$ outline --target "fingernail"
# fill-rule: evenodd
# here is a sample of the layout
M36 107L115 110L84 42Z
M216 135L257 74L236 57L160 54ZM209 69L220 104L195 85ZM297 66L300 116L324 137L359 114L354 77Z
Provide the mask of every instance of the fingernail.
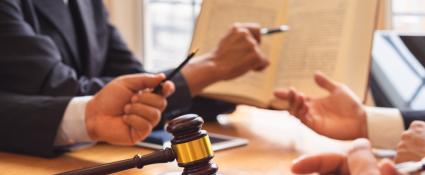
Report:
M127 112L127 115L130 111L131 105L127 104L126 106L125 104L124 110L126 114Z

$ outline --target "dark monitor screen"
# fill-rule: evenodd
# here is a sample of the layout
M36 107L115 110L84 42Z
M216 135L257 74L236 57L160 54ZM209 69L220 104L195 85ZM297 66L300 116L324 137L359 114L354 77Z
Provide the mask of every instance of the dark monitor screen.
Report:
M425 67L425 36L400 36L400 38L409 50L417 59L422 65L423 66Z

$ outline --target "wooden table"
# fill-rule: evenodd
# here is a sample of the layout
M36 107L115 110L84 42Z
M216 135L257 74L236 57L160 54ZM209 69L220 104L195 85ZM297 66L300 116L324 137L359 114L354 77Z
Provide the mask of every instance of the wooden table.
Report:
M292 160L302 153L311 153L327 151L343 151L349 143L345 142L340 142L319 136L304 126L297 120L290 116L285 112L268 111L246 106L239 106L236 112L227 117L221 117L220 123L209 123L204 127L207 131L212 132L247 138L251 141L247 146L216 152L213 161L218 164L221 173L227 175L250 174L268 175L283 174L290 174L290 165ZM145 154L151 152L151 150L134 147L130 147L114 146L106 144L97 144L97 145L87 149L69 153L54 159L48 159L0 152L0 174L51 174L98 164L130 158L136 154ZM159 174L172 171L181 171L175 162L164 164L147 166L143 170L133 169L118 174Z

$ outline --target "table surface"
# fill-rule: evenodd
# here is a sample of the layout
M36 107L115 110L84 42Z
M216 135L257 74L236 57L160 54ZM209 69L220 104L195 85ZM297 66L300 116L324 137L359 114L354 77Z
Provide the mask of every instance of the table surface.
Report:
M220 173L225 175L252 174L270 175L279 174L291 174L290 169L291 161L301 154L306 153L312 153L330 151L344 151L350 143L332 140L318 135L304 126L298 121L285 112L264 110L246 106L239 106L235 112L227 116L220 117L219 122L207 123L204 127L207 131L217 133L246 138L250 141L247 146L226 150L216 152L213 161L218 164ZM68 153L56 158L50 159L0 152L0 170L1 174L51 174L98 164L130 158L137 154L147 154L153 150L136 147L115 146L107 144L98 144L94 146L83 150ZM175 162L169 162L171 163L146 166L143 170L135 169L122 172L117 174L161 174L161 173L181 171Z

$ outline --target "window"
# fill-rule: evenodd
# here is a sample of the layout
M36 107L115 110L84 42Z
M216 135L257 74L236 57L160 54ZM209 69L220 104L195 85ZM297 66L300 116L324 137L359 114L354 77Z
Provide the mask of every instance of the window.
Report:
M391 8L390 14L391 24L390 28L397 32L376 32L374 42L372 68L372 90L375 96L375 101L378 106L385 106L396 107L402 109L417 109L415 110L425 109L425 18L425 0L390 0Z
M149 71L155 72L172 68L179 64L185 57L190 46L193 28L196 22L196 19L200 9L201 0L145 0L145 27L144 25L145 35L144 42L145 46L144 51L145 58L144 60L145 68Z
M392 28L398 31L409 32L425 32L425 0L392 0L391 4L392 6Z

